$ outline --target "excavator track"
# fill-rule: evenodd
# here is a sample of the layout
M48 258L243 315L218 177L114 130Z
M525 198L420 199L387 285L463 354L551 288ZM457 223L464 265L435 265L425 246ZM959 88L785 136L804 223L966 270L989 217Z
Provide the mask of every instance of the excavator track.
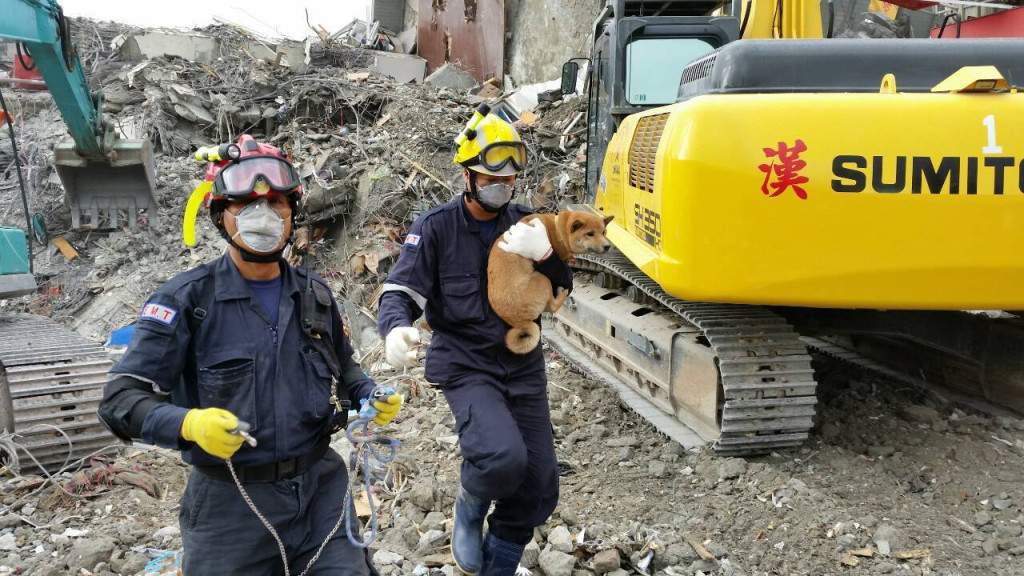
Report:
M13 440L19 445L18 458L22 472L40 470L26 450L50 473L117 441L98 419L97 410L107 375L112 363L103 347L87 340L66 328L43 317L32 315L19 315L0 318L0 426L15 433Z
M713 442L715 452L725 455L753 455L801 445L807 438L815 415L816 387L810 356L800 337L784 319L763 307L692 302L671 297L618 251L603 255L577 255L574 266L582 271L606 275L610 273L628 284L636 300L636 290L667 309L653 313L673 317L656 319L646 307L635 308L629 314L643 319L630 330L616 330L611 318L623 316L612 314L593 322L592 326L606 325L601 337L583 328L586 304L576 299L579 287L555 316L556 328L548 333L548 339L574 363L589 372L600 371L602 380L617 377L626 402L665 433L684 444L692 444L693 435L676 431L664 421L678 419L706 442ZM611 306L620 306L611 290L601 289L602 295L585 286L580 298L607 300L592 309L597 313ZM645 365L644 357L662 366L658 380L659 369ZM673 323L663 327L653 326L668 321ZM701 355L699 346L711 349Z

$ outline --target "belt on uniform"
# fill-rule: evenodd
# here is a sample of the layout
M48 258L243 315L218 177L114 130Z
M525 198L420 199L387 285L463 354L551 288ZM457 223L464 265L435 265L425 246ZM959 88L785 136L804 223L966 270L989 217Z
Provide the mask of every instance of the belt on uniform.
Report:
M241 483L268 483L288 479L302 474L323 458L330 446L330 436L325 436L320 440L312 451L305 455L268 464L243 467L235 466L236 475ZM233 481L231 474L226 465L212 465L208 466L195 466L196 470L203 474L219 480Z

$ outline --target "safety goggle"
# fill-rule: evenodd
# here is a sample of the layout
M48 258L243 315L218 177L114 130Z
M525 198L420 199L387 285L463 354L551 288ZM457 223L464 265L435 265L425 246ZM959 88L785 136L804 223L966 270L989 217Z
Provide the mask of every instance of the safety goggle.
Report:
M485 146L471 164L480 165L491 171L498 171L511 164L516 171L521 171L526 167L527 151L525 144L521 142L497 142Z
M301 183L297 173L292 165L283 159L271 156L256 156L243 158L226 165L218 172L214 182L215 193L226 196L249 196L253 192L258 180L262 179L271 189L277 192L287 192L299 187Z

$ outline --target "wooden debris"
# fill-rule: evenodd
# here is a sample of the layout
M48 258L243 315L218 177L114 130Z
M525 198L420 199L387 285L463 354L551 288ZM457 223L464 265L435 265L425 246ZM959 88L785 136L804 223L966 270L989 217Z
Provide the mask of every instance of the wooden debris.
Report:
M860 560L849 552L845 552L840 558L840 563L845 566L851 567L855 567L859 565Z
M452 192L451 187L424 167L419 163L409 157L401 151L397 151L397 154L421 172L432 179L450 192Z
M484 84L480 91L475 95L478 97L484 99L489 99L501 96L503 92L502 89L492 84Z
M419 173L415 170L410 172L410 173L403 184L404 189L409 189L415 181Z
M536 113L532 111L527 110L522 113L519 118L518 123L524 126L533 126L536 122L538 118Z
M362 82L368 79L371 73L368 72L355 72L347 74L347 80L355 82Z
M706 549L703 544L690 534L686 534L684 537L686 541L694 550L702 560L714 562L716 560L715 556Z
M58 248L68 261L73 261L80 256L77 250L63 237L57 237L52 240L54 244Z
M920 559L931 557L931 552L928 550L908 550L895 553L893 557L901 560Z
M366 492L362 491L359 496L354 501L357 515L361 518L367 518L371 516L371 510L367 499ZM379 509L381 502L376 495L372 495L374 504L374 506Z
M874 548L867 548L863 549L848 550L848 553L854 556L865 557L870 558L874 556L875 552Z
M948 523L963 530L968 533L972 534L977 531L975 527L962 520L951 515L947 519Z

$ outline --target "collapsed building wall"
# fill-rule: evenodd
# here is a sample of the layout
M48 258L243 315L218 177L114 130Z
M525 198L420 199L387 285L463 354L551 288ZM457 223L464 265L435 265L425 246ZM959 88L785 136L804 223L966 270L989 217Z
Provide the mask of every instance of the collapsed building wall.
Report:
M589 54L593 22L604 5L606 0L506 0L505 4L507 45L506 49L507 59L506 73L518 84L529 84L559 78L562 64L572 57Z

